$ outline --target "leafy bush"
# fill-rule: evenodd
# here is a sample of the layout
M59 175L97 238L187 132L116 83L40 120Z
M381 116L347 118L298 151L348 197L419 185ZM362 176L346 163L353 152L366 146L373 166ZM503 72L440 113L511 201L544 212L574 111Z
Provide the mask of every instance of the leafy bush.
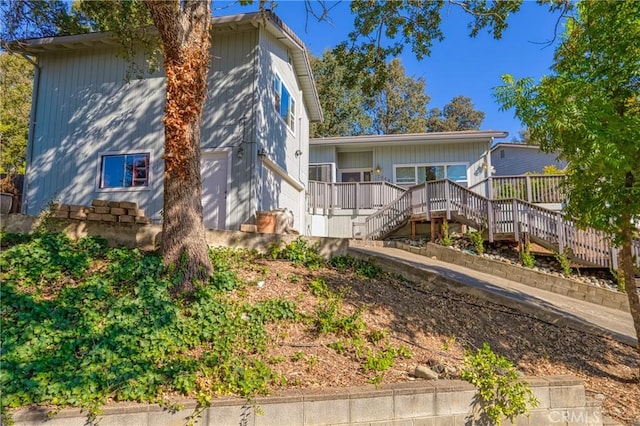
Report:
M452 245L452 241L451 237L449 233L449 226L448 222L445 218L442 223L442 237L441 241L442 245L446 246L448 247Z
M530 243L526 242L524 246L520 253L520 260L523 266L527 267L528 268L533 268L535 265L535 258L533 254L531 253L530 248Z
M482 229L480 230L471 232L468 232L468 235L476 252L478 255L482 255L485 251L484 242L483 230Z
M283 248L276 246L272 247L271 252L271 256L275 259L282 259L287 260L295 264L301 265L313 269L321 266L326 262L318 252L317 245L311 246L308 243L304 238L298 237Z
M495 354L486 342L476 352L466 351L464 359L464 367L461 373L462 379L471 383L477 388L480 401L480 407L491 423L500 426L503 415L512 423L517 416L528 413L528 407L535 407L539 404L527 383L519 379L518 373L511 362L503 356Z
M565 247L563 253L554 252L554 256L555 258L558 262L564 275L566 276L570 276L572 272L571 263L568 258L568 248Z

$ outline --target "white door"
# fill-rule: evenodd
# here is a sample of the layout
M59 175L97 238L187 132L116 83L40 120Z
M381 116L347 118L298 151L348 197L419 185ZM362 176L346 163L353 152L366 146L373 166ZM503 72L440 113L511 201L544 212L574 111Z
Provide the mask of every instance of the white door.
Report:
M203 216L205 228L210 229L225 229L226 221L226 200L228 189L228 163L229 159L226 152L217 152L215 153L202 153L201 165L202 183L202 194Z

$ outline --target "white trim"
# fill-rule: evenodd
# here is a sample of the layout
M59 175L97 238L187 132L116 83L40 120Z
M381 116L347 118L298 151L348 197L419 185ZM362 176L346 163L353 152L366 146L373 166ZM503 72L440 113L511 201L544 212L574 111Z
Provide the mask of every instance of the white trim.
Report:
M285 88L289 94L290 100L293 100L294 107L293 110L293 118L292 123L298 117L297 108L298 103L296 99L281 75L276 71L274 71L274 83L276 78L278 78L280 82L280 86ZM297 137L297 123L294 123L294 130L288 125L286 120L281 116L280 106L276 108L274 102L271 102L274 109L276 109L276 114L277 116L284 124L289 133L295 138ZM280 103L282 103L282 90L279 95ZM272 90L275 90L275 85L276 84L271 84Z
M153 183L152 180L152 153L150 149L137 149L121 151L102 151L97 153L97 172L95 177L94 190L96 192L104 193L115 192L133 192L148 191L152 190ZM111 188L101 188L102 178L102 158L105 156L130 155L134 155L136 154L146 154L149 156L148 177L147 175L148 186L119 187Z
M465 166L466 172L466 179L458 182L467 182L467 185L470 181L470 177L469 172L470 162L438 162L434 163L407 163L393 164L393 183L397 185L406 185L417 184L417 167L445 166L445 176L446 174L446 166L459 165ZM401 183L397 182L396 169L400 167L413 167L416 171L415 178L413 182L403 182Z
M304 185L295 178L287 173L287 171L283 169L277 164L270 159L265 155L261 155L263 156L259 156L262 162L266 167L274 172L285 180L299 192L303 191L305 189Z
M360 173L360 178L361 180L358 182L366 182L363 180L364 176L364 173L369 171L371 179L370 181L373 181L374 171L373 169L369 167L370 168L354 168L340 169L340 182L344 182L342 178L342 174L345 173Z

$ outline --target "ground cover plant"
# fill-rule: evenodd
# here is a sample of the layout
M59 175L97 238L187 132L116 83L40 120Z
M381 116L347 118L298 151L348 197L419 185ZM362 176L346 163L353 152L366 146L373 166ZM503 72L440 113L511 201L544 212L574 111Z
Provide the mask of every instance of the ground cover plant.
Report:
M29 236L1 234L0 264L2 327L0 358L0 384L4 409L35 404L50 406L52 410L66 406L82 406L97 415L101 404L122 400L146 401L170 404L173 398L182 395L196 398L204 408L210 399L226 394L251 397L278 389L355 386L413 380L411 374L417 365L427 365L440 372L440 378L461 378L466 353L478 351L487 342L495 353L512 361L518 372L527 375L568 374L584 378L589 395L603 394L605 412L628 424L640 416L640 393L634 372L638 361L634 349L607 339L548 324L501 306L450 291L443 286L427 289L385 271L373 263L348 256L335 257L327 262L318 258L313 246L300 240L283 247L275 247L266 255L228 248L213 248L209 254L217 272L209 282L200 284L195 294L186 300L173 297L174 277L162 275L161 260L154 254L120 248L110 248L98 237L72 242L60 234L38 233Z

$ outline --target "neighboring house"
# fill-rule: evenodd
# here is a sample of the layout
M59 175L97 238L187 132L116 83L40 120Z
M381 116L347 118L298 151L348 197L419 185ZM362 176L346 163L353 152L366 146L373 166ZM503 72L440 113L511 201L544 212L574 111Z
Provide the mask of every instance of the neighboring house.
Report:
M492 164L495 171L494 175L498 176L519 175L527 173L542 173L544 167L552 165L561 170L565 168L567 163L559 157L559 153L545 153L539 150L539 146L520 143L497 143L491 150Z
M341 237L351 237L353 223L360 221L397 196L406 188L422 182L441 179L449 179L469 188L488 177L491 169L491 146L496 138L505 138L508 132L488 130L411 134L376 135L311 139L309 159L309 180L332 184L310 182L309 210L311 215L310 227L306 230L308 234Z
M68 204L89 205L93 199L136 201L155 222L161 222L163 203L163 173L165 80L163 71L127 82L127 62L118 57L119 44L106 33L24 40L27 52L35 56L37 60L23 212L35 216L52 201ZM309 122L323 119L305 45L273 12L264 14L252 13L213 18L213 43L201 141L204 221L207 228L238 229L241 224L254 222L257 211L287 208L295 215L294 229L305 231L305 189L308 183Z

